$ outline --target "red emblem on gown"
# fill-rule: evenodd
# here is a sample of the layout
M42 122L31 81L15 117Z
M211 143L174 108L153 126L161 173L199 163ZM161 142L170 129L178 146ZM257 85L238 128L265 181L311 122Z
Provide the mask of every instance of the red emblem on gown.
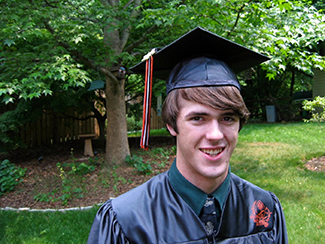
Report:
M253 203L252 208L252 213L250 217L255 222L256 226L261 226L268 227L269 225L269 221L272 213L265 205L262 201L258 200L257 200Z

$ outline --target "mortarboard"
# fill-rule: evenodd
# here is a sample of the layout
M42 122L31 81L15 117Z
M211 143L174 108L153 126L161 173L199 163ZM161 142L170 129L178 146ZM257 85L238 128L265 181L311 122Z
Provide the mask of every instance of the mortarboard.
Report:
M174 77L180 76L172 72L174 67L181 62L199 57L203 57L212 58L221 61L220 64L213 64L209 67L221 66L226 67L227 72L233 71L231 76L235 76L235 74L268 60L268 57L253 51L243 46L228 40L200 27L196 27L173 42L160 50L153 54L154 59L153 72L153 77L167 81L167 94L171 89L179 88L172 85L173 80L169 79L170 74ZM146 66L146 62L145 60L130 68L133 73L141 74L145 75ZM187 71L198 65L195 62L191 62L192 67L187 66ZM220 72L216 74L217 70L214 71L215 75L221 74L224 78L223 69L219 69ZM195 85L187 84L190 86L201 86L193 77L192 81L198 83ZM204 77L206 71L201 69L202 75ZM204 66L202 60L197 62L200 64ZM186 78L190 78L191 74L187 74ZM219 85L216 81L215 85ZM180 72L187 73L182 71Z
M235 74L268 60L268 57L253 51L243 46L228 40L200 27L196 27L170 44L158 51L154 49L147 55L145 56L143 61L130 68L131 72L145 75L145 87L144 108L141 147L147 149L150 118L152 77L161 79L166 81L166 89L167 95L172 89L206 86L224 86L231 85L241 89Z

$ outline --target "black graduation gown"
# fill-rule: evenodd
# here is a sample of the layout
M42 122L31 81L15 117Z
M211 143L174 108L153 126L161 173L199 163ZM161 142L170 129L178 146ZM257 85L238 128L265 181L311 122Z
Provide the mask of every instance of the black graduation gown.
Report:
M184 243L199 244L208 243L206 231L200 219L189 206L173 189L169 183L168 171L157 176L140 186L112 200L107 201L99 210L96 216L89 235L88 244L94 244L135 243L139 244L156 243ZM284 244L288 243L287 234L284 216L280 203L275 195L256 186L231 173L231 181L228 195L222 211L219 229L214 238L215 243L229 244L234 243L246 244L257 243L271 243Z

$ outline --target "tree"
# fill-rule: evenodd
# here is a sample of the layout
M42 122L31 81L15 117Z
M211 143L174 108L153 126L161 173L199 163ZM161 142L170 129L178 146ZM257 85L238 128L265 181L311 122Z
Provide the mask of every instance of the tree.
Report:
M124 93L125 77L119 77L119 69L135 60L133 52L145 52L138 48L140 44L163 33L168 33L165 28L158 29L158 26L171 26L177 18L171 18L168 11L174 12L178 5L178 1L158 1L154 3L147 3L141 0L129 1L106 0L98 1L63 1L32 0L22 3L18 1L1 1L1 58L1 72L0 95L5 103L11 102L17 99L30 99L53 94L51 85L58 81L62 82L61 90L66 90L71 87L83 86L91 80L90 75L95 72L106 82L106 108L107 114L106 163L121 163L130 152L128 147L125 110ZM141 47L148 50L148 44Z
M271 56L272 60L262 66L270 80L286 71L288 67L294 67L307 72L314 66L324 67L324 60L309 50L319 41L324 39L324 22L321 15L306 3L297 1L263 1L241 0L229 1L199 0L195 1L173 0L168 1L118 0L79 0L52 1L46 0L31 0L23 2L16 0L8 1L0 0L1 13L0 20L1 35L0 60L0 95L5 103L21 99L32 99L53 94L52 84L60 81L62 92L71 87L83 87L88 81L100 79L106 82L106 111L107 115L106 152L106 163L122 163L129 152L125 111L125 85L127 77L119 76L120 67L128 67L136 62L153 47L162 47L194 27L200 25L220 35ZM135 77L131 83L138 82Z
M255 100L254 105L260 104L256 111L252 111L254 115L260 113L261 108L270 103L276 105L282 112L282 118L291 119L288 112L292 109L291 104L293 92L310 89L312 80L308 77L313 75L313 68L325 69L325 58L319 55L320 42L324 41L325 25L325 16L306 1L244 1L219 1L215 2L215 8L211 8L211 1L200 1L194 15L199 21L204 21L204 25L215 30L218 34L269 56L271 60L263 64L261 69L256 67L249 72L240 76L245 100ZM276 98L286 98L280 101Z

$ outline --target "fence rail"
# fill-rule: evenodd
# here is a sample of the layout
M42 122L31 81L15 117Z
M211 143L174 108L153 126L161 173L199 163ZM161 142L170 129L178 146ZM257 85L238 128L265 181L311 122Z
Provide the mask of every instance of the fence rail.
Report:
M41 117L32 122L21 127L18 134L21 141L27 148L32 148L38 146L56 144L79 139L79 134L93 134L100 135L100 131L97 120L93 115L93 113L84 113L80 114L72 109L64 114L53 113L50 111L44 111ZM159 129L164 127L164 123L161 117L152 109L151 116L151 129ZM14 109L14 106L10 105L6 106L1 106L0 115L5 112Z
M29 148L37 146L44 145L56 144L72 140L78 140L80 134L97 134L99 137L99 129L96 118L92 117L92 113L79 114L76 112L71 112L67 115L46 113L45 111L42 116L42 117L33 122L21 127L19 132L22 143Z

